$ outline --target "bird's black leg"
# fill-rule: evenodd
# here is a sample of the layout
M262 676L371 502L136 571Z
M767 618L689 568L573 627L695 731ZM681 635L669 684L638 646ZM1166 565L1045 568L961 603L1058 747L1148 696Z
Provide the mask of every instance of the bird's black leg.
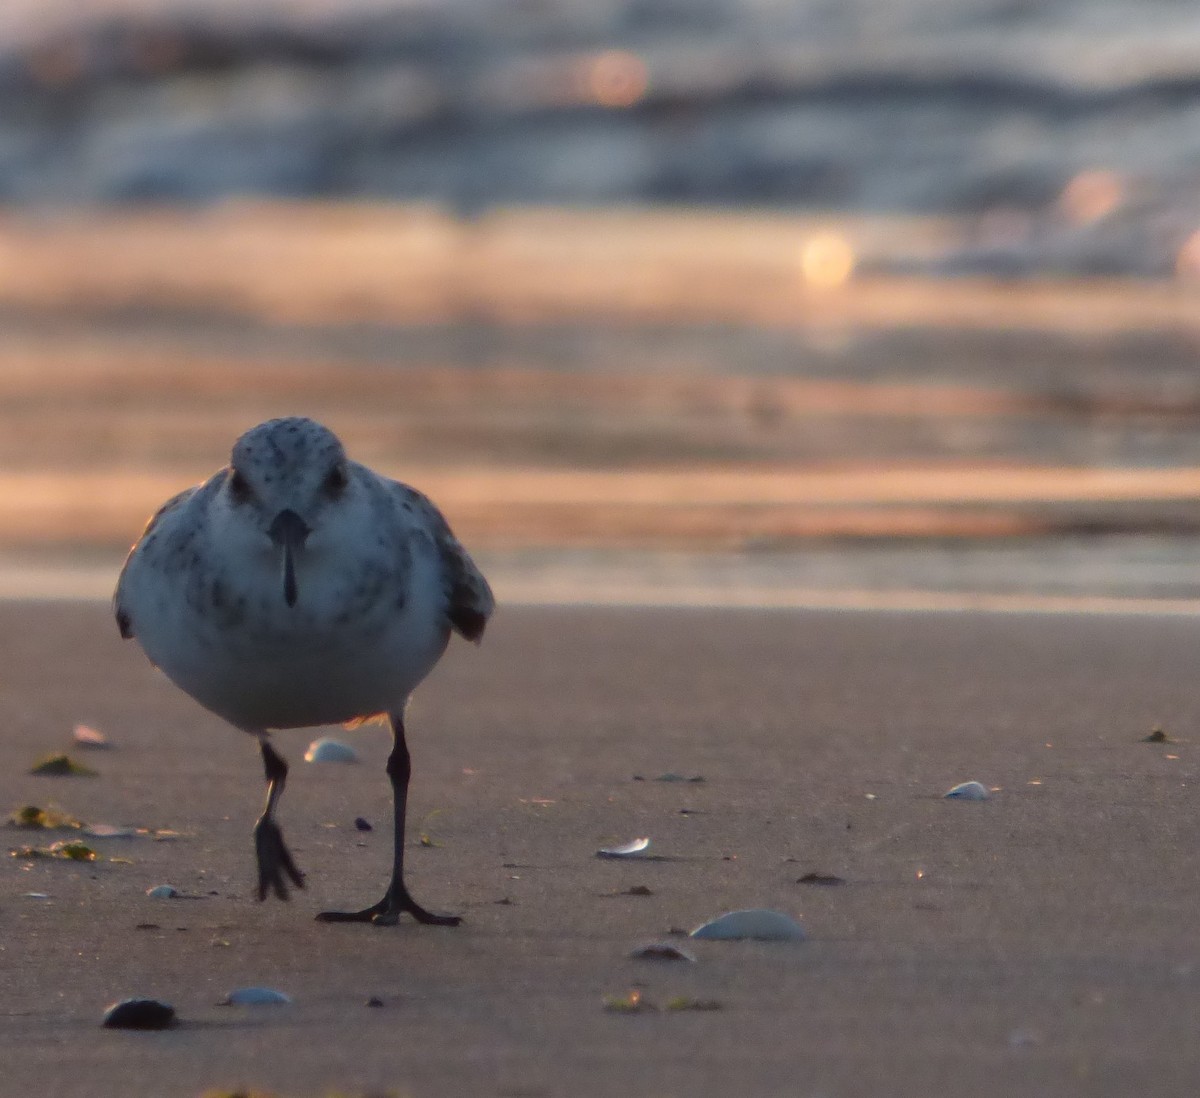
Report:
M276 808L285 785L288 769L286 761L272 747L264 735L260 740L267 786L267 797L265 807L254 828L254 836L258 870L257 899L262 902L271 890L281 901L289 898L287 878L298 888L304 888L304 879L284 841L281 830L274 818Z
M403 878L404 847L407 797L411 768L410 757L406 742L402 714L393 712L390 716L394 740L393 748L388 760L387 769L393 792L394 825L392 874L388 890L379 902L366 909L355 912L323 912L317 916L317 920L332 922L372 922L378 925L394 925L402 913L408 913L419 922L425 924L451 926L461 923L460 916L439 915L430 912L418 904L409 893Z

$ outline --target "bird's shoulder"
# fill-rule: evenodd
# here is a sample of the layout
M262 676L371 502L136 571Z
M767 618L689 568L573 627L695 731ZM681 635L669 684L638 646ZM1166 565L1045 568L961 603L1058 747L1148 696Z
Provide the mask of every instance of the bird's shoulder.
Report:
M130 567L140 550L153 544L182 512L188 503L212 481L202 485L193 485L171 497L151 516L141 534L128 553L119 575L113 599L113 609L122 639L131 639L134 635L132 623L124 595L126 591Z
M431 540L437 552L449 598L448 615L452 628L467 640L479 643L495 606L494 597L488 581L453 532L448 522L432 500L416 489L399 481L388 481L388 490L394 502L415 527L419 527Z

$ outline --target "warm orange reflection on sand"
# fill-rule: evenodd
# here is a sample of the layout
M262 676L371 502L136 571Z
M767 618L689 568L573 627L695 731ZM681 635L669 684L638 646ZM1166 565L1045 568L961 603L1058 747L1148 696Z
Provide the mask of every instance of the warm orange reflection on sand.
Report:
M811 217L702 211L510 209L462 222L437 207L240 202L197 211L141 210L64 214L32 221L10 214L0 219L0 305L37 308L168 309L251 317L278 324L423 323L485 318L507 323L602 322L730 323L784 327L887 329L939 326L988 330L1021 328L1096 335L1139 329L1192 331L1200 326L1200 308L1174 284L1142 280L1032 280L1020 283L991 280L849 275L853 268L886 256L943 255L962 240L968 229L929 219ZM796 309L797 266L815 284L844 283L842 292L821 297L818 308ZM813 242L809 256L797 256L797 240Z
M463 537L481 548L554 545L731 547L762 539L781 541L834 537L999 537L1048 532L1073 521L1072 507L1091 503L1124 504L1189 501L1200 495L1200 469L1111 469L962 467L814 469L710 468L617 471L520 468L477 469L384 467L380 471L408 480L437 500ZM0 473L0 546L51 544L122 544L133 540L160 502L210 471L197 468L192 475L107 471Z
M932 220L648 210L496 210L469 222L434 207L243 202L201 211L146 210L0 218L0 304L18 319L0 349L0 545L128 544L160 501L214 471L241 430L281 412L311 414L331 424L354 456L430 492L473 546L662 546L699 548L784 545L814 538L995 537L1087 529L1192 530L1200 470L1087 468L1089 431L1136 416L1181 431L1197 413L1193 390L1077 378L1079 387L1027 384L994 364L953 361L955 373L894 375L869 369L805 378L751 368L693 350L654 359L658 336L631 353L638 332L725 324L806 332L795 353L830 340L878 339L883 361L913 330L945 340L943 353L970 331L1103 335L1200 329L1195 288L1178 282L944 280L861 274L885 255L936 255L954 245L958 228ZM567 368L529 365L520 351L478 350L478 340L526 325L540 339L560 324L622 334L616 350ZM372 335L369 352L340 356L331 332L378 332L405 338L443 324L446 338L413 356ZM998 456L992 467L966 460L979 453ZM1194 263L1191 242L1181 254L1181 273ZM1111 461L1136 463L1127 445Z

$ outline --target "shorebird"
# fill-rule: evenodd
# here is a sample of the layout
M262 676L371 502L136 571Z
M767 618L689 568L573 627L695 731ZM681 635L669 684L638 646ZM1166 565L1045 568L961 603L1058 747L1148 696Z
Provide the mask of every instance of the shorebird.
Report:
M302 889L305 880L285 843L276 816L289 767L270 742L270 731L348 722L386 713L394 738L386 769L393 790L394 842L390 884L381 901L362 910L323 912L318 920L394 923L404 911L423 924L457 925L458 916L433 914L414 901L404 881L404 837L410 766L404 723L405 702L445 652L452 631L478 644L495 605L489 585L432 502L419 492L348 459L335 434L309 418L272 419L245 432L233 446L230 463L204 482L173 497L154 515L124 564L113 600L121 637L137 639L149 660L201 705L259 740L267 787L266 805L254 828L259 898L289 898L288 882Z

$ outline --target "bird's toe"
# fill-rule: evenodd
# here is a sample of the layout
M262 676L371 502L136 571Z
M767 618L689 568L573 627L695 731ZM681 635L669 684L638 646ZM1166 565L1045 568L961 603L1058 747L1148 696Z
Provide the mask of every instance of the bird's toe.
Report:
M288 879L297 888L304 889L304 876L297 866L283 839L281 829L272 819L259 819L254 831L258 873L257 897L261 902L271 893L281 900L289 900Z

